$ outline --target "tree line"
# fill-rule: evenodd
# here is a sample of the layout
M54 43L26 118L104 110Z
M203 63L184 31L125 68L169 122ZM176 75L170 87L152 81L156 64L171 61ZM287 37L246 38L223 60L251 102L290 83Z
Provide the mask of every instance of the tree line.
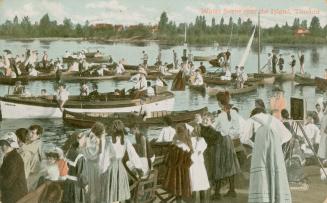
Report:
M241 18L233 19L232 17L226 18L223 17L219 19L213 18L207 23L205 16L197 16L194 22L188 24L182 23L177 23L169 19L167 13L163 11L157 26L152 26L141 24L130 26L120 26L107 24L97 25L91 25L88 20L83 24L78 23L74 24L69 18L65 18L61 24L55 20L51 20L48 14L45 14L38 22L32 23L28 15L19 20L16 15L13 20L8 20L0 25L0 37L5 38L20 38L65 37L92 39L120 39L133 38L140 39L159 40L172 43L180 43L184 41L184 33L186 28L188 43L208 43L217 42L222 44L226 43L237 44L242 44L247 42L250 34L254 28L254 24L250 19L242 20ZM262 43L327 43L327 25L321 26L320 22L318 17L314 16L309 23L307 20L302 20L295 18L293 24L289 25L287 22L283 25L277 24L273 27L261 29L262 33ZM295 37L294 33L299 27L307 29L311 32L303 37Z

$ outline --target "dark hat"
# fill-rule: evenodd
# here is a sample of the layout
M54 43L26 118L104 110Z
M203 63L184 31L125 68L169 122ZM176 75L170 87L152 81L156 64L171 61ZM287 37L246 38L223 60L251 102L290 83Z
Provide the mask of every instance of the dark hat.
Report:
M230 93L227 91L222 92L224 91L220 92L219 91L216 95L217 100L223 105L229 105L230 99Z

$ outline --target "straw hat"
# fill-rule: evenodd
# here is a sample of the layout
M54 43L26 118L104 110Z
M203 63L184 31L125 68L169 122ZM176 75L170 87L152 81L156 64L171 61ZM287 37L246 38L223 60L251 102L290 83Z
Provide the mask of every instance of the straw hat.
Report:
M0 146L3 143L7 143L10 147L15 148L19 148L19 147L16 134L12 132L9 132L4 135L0 137Z
M147 73L145 69L143 68L139 68L138 71L138 73L142 74L147 75Z

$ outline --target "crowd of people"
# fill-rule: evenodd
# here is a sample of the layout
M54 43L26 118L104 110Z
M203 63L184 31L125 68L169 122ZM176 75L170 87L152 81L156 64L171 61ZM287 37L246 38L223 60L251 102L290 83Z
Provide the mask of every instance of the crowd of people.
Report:
M154 142L160 142L169 143L164 163L166 168L162 189L175 196L178 202L184 201L196 201L196 193L199 192L200 202L206 202L211 190L215 191L211 198L217 200L224 198L235 198L237 194L236 176L241 173L240 158L236 152L235 140L239 139L243 145L252 148L248 202L292 202L289 184L291 180L285 159L302 157L300 156L288 157L290 145L294 146L295 141L299 142L300 152L306 157L310 156L310 150L316 150L323 164L326 164L327 156L327 113L326 102L319 100L316 106L316 111L309 114L304 123L305 135L295 131L289 123L289 116L286 109L287 105L280 88L275 88L275 96L271 99L269 111L261 99L256 100L255 107L252 111L250 118L245 119L238 113L238 109L229 102L231 98L228 92L221 92L216 95L219 109L216 119L211 113L197 114L194 120L188 123L173 123L169 116L164 118L165 125ZM138 177L146 177L151 172L156 156L151 148L151 143L136 124L125 128L123 121L115 120L109 124L95 123L89 130L78 130L71 134L63 146L46 145L42 142L43 128L38 125L32 125L27 128L20 128L13 132L9 132L0 136L1 156L0 180L1 198L2 203L51 202L116 202L128 200L135 194L130 191L130 181L126 167ZM225 179L229 184L227 193L222 196L221 190ZM134 136L136 143L132 144L127 135ZM306 141L305 136L310 139L310 143Z
M266 68L271 72L275 74L279 72L280 73L284 73L285 71L284 67L285 63L284 55L280 54L279 53L278 57L276 51L272 51L272 53L268 53L267 58L267 63L261 68L261 72L262 71ZM304 67L304 53L302 50L299 54L298 52L298 58L300 66L300 72L302 75L305 74ZM291 73L294 74L295 74L295 67L297 63L297 61L295 57L295 55L291 55L290 62L289 60L289 65L291 69Z

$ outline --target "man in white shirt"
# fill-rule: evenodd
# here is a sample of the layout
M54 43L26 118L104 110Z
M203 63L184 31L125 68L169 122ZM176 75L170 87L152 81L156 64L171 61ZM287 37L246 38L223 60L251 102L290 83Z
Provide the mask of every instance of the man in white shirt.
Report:
M144 68L139 68L138 74L135 75L131 77L130 81L135 82L134 89L137 90L141 91L146 90L147 86L147 81L146 77L147 73Z
M232 73L231 72L229 68L226 68L226 71L224 76L221 76L221 79L224 80L231 80Z
M164 121L166 125L166 127L162 128L162 129L157 140L155 141L158 142L172 142L174 137L175 137L176 133L176 131L172 126L172 121L170 117L168 116L167 115L164 119Z
M195 72L195 77L193 85L200 85L198 86L203 85L204 81L203 83L203 78L201 74L199 69L198 68Z
M125 69L123 65L121 60L120 60L116 67L116 71L115 71L117 75L123 74L125 71Z
M150 97L155 96L155 92L152 86L151 87L151 82L149 81L147 81L147 96Z
M316 145L319 145L321 136L320 135L320 130L314 123L314 121L312 117L311 116L307 116L307 122L303 128L308 138L309 138L310 144L309 144L306 139L304 143L301 147L301 148L304 152L306 156L313 156L314 154L311 149L310 146L310 145L314 147L316 150L317 152L318 146ZM301 130L299 134L301 137L305 137L304 136Z
M239 78L240 82L240 88L243 88L245 83L248 79L247 73L244 71L244 67L242 67L244 66L240 67L240 80Z
M107 65L102 64L100 68L96 70L98 71L97 72L98 76L104 76L104 71L109 71L109 69L105 66Z
M69 92L65 89L65 85L64 84L60 84L57 91L57 96L56 98L59 105L60 110L63 111L63 107L66 101L68 100L69 96Z
M164 85L164 84L160 76L158 76L155 82L155 85L161 87L165 86Z
M29 76L33 76L34 77L38 75L38 71L34 68L36 67L31 66L31 68L29 70Z

